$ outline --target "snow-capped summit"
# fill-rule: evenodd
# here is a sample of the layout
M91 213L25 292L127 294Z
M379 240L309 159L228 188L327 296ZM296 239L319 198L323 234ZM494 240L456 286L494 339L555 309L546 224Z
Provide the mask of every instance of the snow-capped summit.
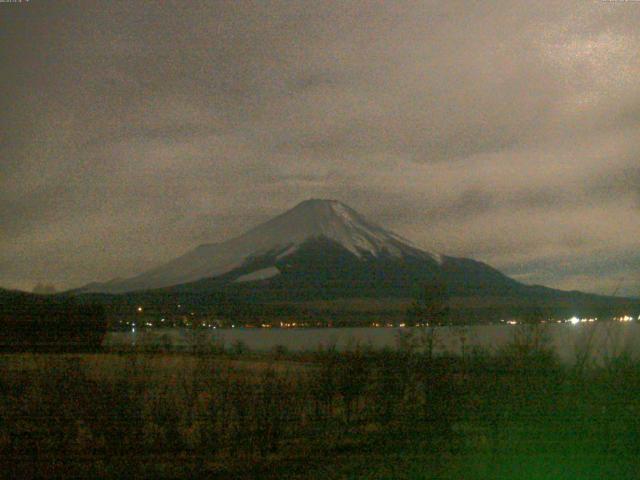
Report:
M90 289L96 291L120 292L165 287L221 275L240 267L252 259L271 254L283 258L296 252L300 246L315 239L323 238L339 245L355 256L363 260L378 257L419 257L440 263L440 256L423 251L407 240L366 220L362 215L340 201L323 199L309 199L300 203L293 208L237 237L221 243L205 244L161 266L126 280L99 285L92 285ZM271 268L269 275L278 275L277 269Z
M289 245L289 251L293 251L298 245L312 238L324 237L339 244L358 257L368 254L378 256L384 253L395 256L399 256L409 251L413 253L419 249L409 241L366 220L357 212L340 201L327 199L310 199L300 203L290 210L230 241L236 244L245 244L257 253L269 251L285 245Z

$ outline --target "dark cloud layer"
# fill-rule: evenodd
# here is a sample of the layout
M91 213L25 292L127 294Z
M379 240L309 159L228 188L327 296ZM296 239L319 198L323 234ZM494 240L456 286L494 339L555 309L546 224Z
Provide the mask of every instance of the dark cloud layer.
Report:
M28 288L42 281L62 287L130 275L180 254L197 244L225 239L309 197L335 197L426 248L481 259L524 281L597 292L640 295L640 56L640 4L632 2L545 1L449 2L228 1L212 2L72 1L0 3L2 71L0 166L0 286Z

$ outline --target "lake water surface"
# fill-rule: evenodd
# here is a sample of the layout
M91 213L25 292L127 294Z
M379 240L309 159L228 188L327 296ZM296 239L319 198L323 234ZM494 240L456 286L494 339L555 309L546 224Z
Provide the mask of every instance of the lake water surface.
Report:
M397 347L400 338L410 335L418 337L425 332L425 328L303 328L297 329L235 328L228 329L205 330L198 333L188 329L161 329L131 332L110 332L105 339L104 346L147 345L171 345L177 348L188 348L196 342L216 343L229 347L239 342L256 351L268 351L280 346L292 351L313 350L334 345L340 351L357 345L370 346L374 348ZM571 362L575 360L576 354L587 349L592 357L601 359L625 353L640 358L640 326L636 321L627 323L603 322L588 324L541 324L541 330L563 361ZM464 350L468 351L476 346L492 350L498 349L513 340L514 336L522 333L523 326L501 325L485 325L460 327L436 327L435 332L435 352L460 353Z

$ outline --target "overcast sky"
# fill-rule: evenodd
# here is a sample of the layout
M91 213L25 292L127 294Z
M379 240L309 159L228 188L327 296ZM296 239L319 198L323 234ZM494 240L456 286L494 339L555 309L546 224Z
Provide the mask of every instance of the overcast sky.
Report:
M340 199L373 220L430 250L482 260L525 282L600 293L640 294L640 2L606 1L349 1L251 2L32 0L26 3L0 3L2 94L0 98L0 286L29 289L39 282L51 282L60 289L137 273L179 255L201 243L228 239L309 197Z

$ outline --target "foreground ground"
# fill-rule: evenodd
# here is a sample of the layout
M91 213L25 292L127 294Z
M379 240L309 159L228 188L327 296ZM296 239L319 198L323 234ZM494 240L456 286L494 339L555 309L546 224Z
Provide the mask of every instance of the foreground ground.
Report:
M628 355L613 356L596 366L585 360L570 367L561 365L545 346L544 336L531 331L515 336L511 344L497 352L472 351L462 356L431 356L429 337L400 339L396 350L374 351L356 347L341 353L331 350L294 354L281 351L260 355L238 350L210 354L148 354L137 352L74 355L18 354L0 356L0 448L3 474L8 478L213 478L528 479L635 479L640 468L640 364Z

